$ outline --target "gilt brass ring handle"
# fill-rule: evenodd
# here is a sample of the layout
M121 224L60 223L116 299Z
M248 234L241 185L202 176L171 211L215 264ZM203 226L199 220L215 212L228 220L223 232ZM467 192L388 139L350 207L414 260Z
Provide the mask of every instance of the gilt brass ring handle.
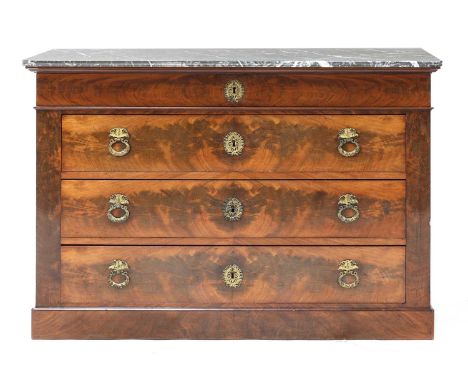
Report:
M356 129L352 128L346 128L339 131L338 137L338 145L337 149L340 154L345 157L352 157L357 155L360 151L360 147L359 143L357 139L359 135ZM343 147L348 144L354 145L353 149L349 151Z
M345 223L349 223L357 221L360 217L360 213L358 207L358 199L352 194L345 194L339 197L338 204L338 208L337 215L340 221ZM352 211L354 215L350 216L345 216L345 211Z
M113 223L122 223L128 220L130 213L128 208L129 202L128 198L122 194L115 194L110 197L109 202L109 208L107 214L108 219ZM121 216L116 216L112 213L117 210L121 210L122 214Z
M130 152L129 134L126 128L112 128L109 133L109 142L108 147L109 153L113 156L117 157L121 157L126 155ZM119 143L125 146L120 150L116 150L113 145Z
M130 277L128 273L129 269L128 263L123 260L113 260L112 264L108 267L109 271L108 282L110 286L117 289L121 289L127 286L130 281ZM124 279L121 281L116 281L117 276Z
M237 156L241 155L242 152L244 147L244 141L242 136L238 133L234 131L231 131L224 136L224 149L226 153L232 156Z
M245 93L245 89L243 83L238 80L231 80L226 83L224 91L225 96L226 100L232 103L238 103L243 97Z
M240 286L243 280L243 273L241 269L238 265L234 264L231 264L224 268L223 273L223 278L225 285L231 288L236 288Z
M359 267L355 261L347 259L340 262L338 269L339 273L338 280L338 284L343 288L348 289L355 288L359 284L360 280L358 273Z
M238 221L242 217L243 211L243 206L239 199L235 198L229 198L224 202L223 209L223 214L225 219L229 221Z

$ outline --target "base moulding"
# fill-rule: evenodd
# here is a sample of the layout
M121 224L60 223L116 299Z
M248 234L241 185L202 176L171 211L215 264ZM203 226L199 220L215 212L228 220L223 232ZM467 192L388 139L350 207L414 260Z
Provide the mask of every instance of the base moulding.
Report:
M37 308L32 310L32 339L288 339L292 340L313 339L433 339L434 314L432 309L416 310L321 310L299 309L132 309L101 309Z

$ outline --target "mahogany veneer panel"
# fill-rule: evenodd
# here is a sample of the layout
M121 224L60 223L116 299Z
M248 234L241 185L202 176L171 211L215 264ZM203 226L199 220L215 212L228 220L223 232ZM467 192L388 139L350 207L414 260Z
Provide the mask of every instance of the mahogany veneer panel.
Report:
M124 171L120 172L114 171L109 172L95 171L67 171L61 173L61 178L74 180L81 179L160 179L187 179L185 180L202 179L212 180L219 179L252 179L254 180L265 179L269 180L274 179L284 180L291 179L351 179L356 180L360 179L367 180L374 179L378 180L393 179L406 179L406 172L360 172L356 171L324 172L306 172L302 171L292 172L238 172L234 171L226 172L154 172Z
M113 107L126 106L148 107L155 106L182 106L186 107L199 106L237 106L302 107L430 107L430 73L355 73L351 72L335 73L273 73L255 73L248 70L210 73L193 70L188 72L174 73L158 73L154 72L140 73L37 73L37 106L109 106ZM245 95L239 104L230 104L224 97L224 84L233 79L241 80L245 87Z
M61 237L61 245L222 245L226 246L231 245L315 245L342 246L365 245L406 245L406 239L402 238L364 238L360 237L356 238L338 237L333 238L329 237L323 238L287 238L283 237L243 238L224 238L221 240L218 238L183 238L177 237L169 238L149 237L151 238L128 237L98 238L94 237Z
M408 303L413 306L422 307L430 306L430 112L408 113L406 132L407 152L406 156L408 173L406 206L407 214L406 234L408 239L406 252L410 254L407 261L407 268L408 276L407 281Z
M252 237L342 237L405 238L405 181L399 181L253 181L199 181L87 180L63 180L62 185L62 237L69 237L215 237L219 238ZM129 198L130 217L125 223L111 223L107 217L109 196L119 192ZM360 219L352 223L343 223L337 217L337 203L340 196L352 192L359 200ZM242 202L244 211L240 221L227 221L223 215L223 204L229 197L236 197Z
M32 310L32 338L43 339L227 339L412 339L433 339L434 312L430 309L420 310L304 310L298 309L290 310L148 310L54 310Z
M117 115L65 115L63 119L63 157L63 171L96 171L119 172L131 171L152 172L214 172L237 172L241 173L262 172L298 173L307 172L358 172L362 175L373 172L405 172L405 117L401 115L306 115L263 115L219 116L197 115L154 116L142 115L127 116ZM344 128L355 128L359 133L360 153L354 157L344 157L337 151L337 133ZM125 128L129 131L131 148L127 156L115 157L108 152L109 132L111 128ZM223 139L230 130L238 133L244 138L244 148L240 156L229 156L224 150Z
M61 168L61 113L56 112L38 112L36 118L37 131L36 174L36 281L36 307L57 305L60 301L60 240L61 234L60 230L61 218L60 172Z
M63 306L167 306L178 307L225 306L230 307L243 306L320 303L404 303L404 275L405 247L350 247L344 250L339 247L247 247L243 246L229 247L171 247L62 247L62 282L61 293ZM127 261L130 267L130 284L122 290L111 288L107 283L108 267L115 258ZM345 289L339 286L337 280L339 273L337 269L340 261L351 258L358 263L360 282L355 289ZM235 289L226 286L222 278L223 269L230 264L236 264L242 269L244 278L240 287Z

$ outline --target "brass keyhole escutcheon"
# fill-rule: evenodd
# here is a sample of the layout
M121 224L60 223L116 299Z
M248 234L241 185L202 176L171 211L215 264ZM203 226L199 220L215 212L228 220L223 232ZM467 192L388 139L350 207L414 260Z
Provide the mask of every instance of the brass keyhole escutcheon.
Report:
M225 96L226 100L230 102L235 103L239 102L243 97L245 92L244 86L240 81L236 80L230 80L225 86Z
M242 136L238 133L234 131L227 133L224 138L224 148L226 153L232 156L238 156L242 153L244 146L244 141Z
M236 198L230 198L225 201L223 208L223 214L226 220L231 221L235 221L239 220L242 216L243 212L243 206L241 202Z
M242 282L243 278L243 274L241 269L238 265L234 264L231 264L226 267L223 271L223 278L225 285L232 288L236 288L240 286Z

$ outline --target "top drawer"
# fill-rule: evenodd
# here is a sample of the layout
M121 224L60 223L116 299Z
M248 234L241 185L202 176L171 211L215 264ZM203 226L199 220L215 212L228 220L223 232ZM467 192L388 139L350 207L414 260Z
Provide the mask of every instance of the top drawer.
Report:
M187 72L165 73L39 73L37 79L37 106L50 106L165 107L233 107L416 107L430 107L430 80L429 73L291 73L255 73L243 71L229 71L210 73L192 70Z

